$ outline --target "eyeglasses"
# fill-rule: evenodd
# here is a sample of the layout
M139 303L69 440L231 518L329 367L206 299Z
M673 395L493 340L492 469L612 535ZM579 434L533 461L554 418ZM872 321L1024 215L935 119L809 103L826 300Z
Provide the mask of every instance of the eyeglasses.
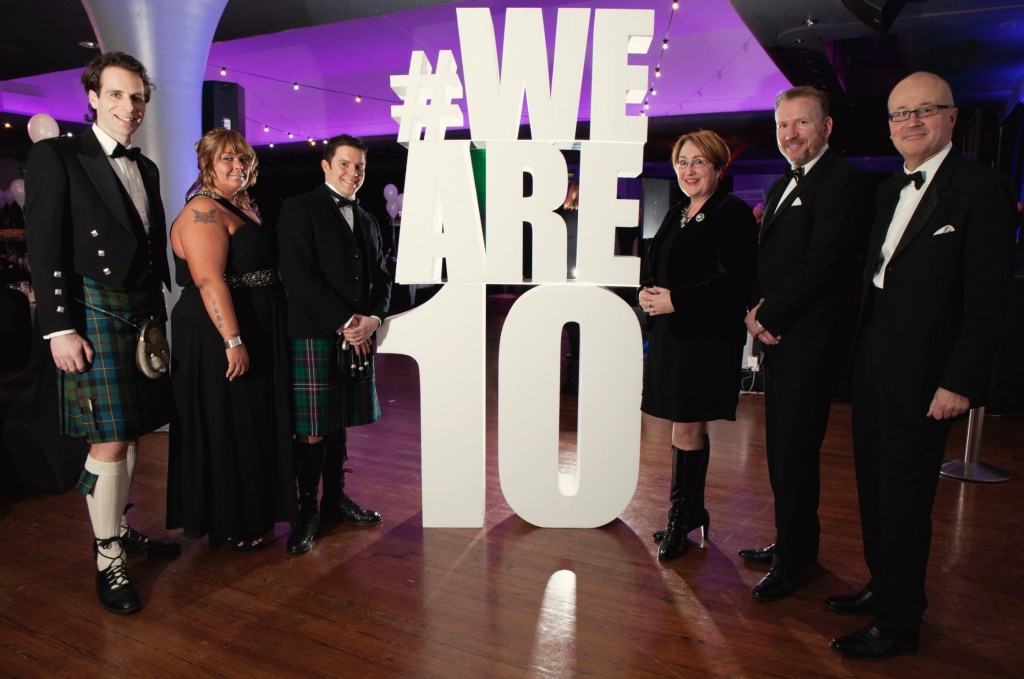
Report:
M702 169L711 162L701 157L695 157L692 161L688 161L684 158L679 158L675 164L677 168L685 169L691 165L696 169Z
M916 115L918 119L930 117L938 114L940 110L956 108L953 105L931 105L918 108L914 110L901 110L888 113L889 122L903 122L909 120L912 114Z

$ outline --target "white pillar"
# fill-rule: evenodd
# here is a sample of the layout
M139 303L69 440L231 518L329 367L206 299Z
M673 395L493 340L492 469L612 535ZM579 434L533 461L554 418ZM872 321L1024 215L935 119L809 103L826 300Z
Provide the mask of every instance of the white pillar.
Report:
M131 54L145 66L155 87L144 121L132 141L159 165L161 176L161 193L169 225L183 204L184 193L197 176L194 144L203 134L201 119L202 85L212 38L228 0L82 0L103 52L119 51ZM168 307L177 299L176 285Z

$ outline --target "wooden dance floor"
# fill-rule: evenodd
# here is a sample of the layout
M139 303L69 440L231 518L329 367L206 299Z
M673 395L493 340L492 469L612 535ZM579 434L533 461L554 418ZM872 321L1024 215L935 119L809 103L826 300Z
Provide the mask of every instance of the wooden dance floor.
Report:
M743 395L736 423L713 423L707 503L712 518L709 543L692 542L683 558L661 565L650 532L664 524L669 480L669 423L644 416L639 486L621 517L600 529L539 529L518 518L503 501L497 474L496 342L507 304L489 302L488 460L487 511L483 529L423 529L420 497L419 404L416 363L404 356L379 356L377 376L384 418L375 425L350 430L349 492L357 502L381 511L385 522L372 528L329 525L309 555L286 556L287 525L278 524L276 543L258 553L238 554L186 539L177 559L132 558L128 567L145 606L137 615L119 616L102 611L95 594L90 530L83 498L74 491L59 495L33 493L0 503L0 675L14 677L393 677L467 679L514 677L1021 677L1020 618L1024 611L1024 541L1022 502L1024 419L990 417L984 422L983 458L1015 475L1009 483L985 485L942 479L936 504L928 585L929 603L919 653L875 664L843 659L828 648L831 637L859 629L867 620L831 614L822 601L828 595L856 592L865 581L852 459L849 404L836 401L822 455L820 563L794 596L776 603L759 603L749 593L766 569L744 565L735 551L773 539L772 500L766 474L761 396ZM167 434L144 437L133 497L132 524L152 536L163 536ZM949 457L960 457L966 426L959 422L950 440ZM575 422L575 399L563 397L563 422ZM564 429L565 445L570 448L576 433Z

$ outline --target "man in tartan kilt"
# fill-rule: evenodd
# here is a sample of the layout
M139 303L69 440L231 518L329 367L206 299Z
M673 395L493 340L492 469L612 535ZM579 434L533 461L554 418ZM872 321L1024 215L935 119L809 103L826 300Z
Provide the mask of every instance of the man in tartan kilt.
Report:
M130 145L132 136L142 121L152 88L144 66L128 54L113 52L95 57L82 76L93 126L78 137L43 140L35 144L29 156L26 175L26 226L39 323L58 369L61 433L84 438L91 445L77 489L85 494L95 539L93 549L97 566L97 591L103 608L116 613L131 613L142 607L125 571L125 555L167 555L181 552L178 543L153 540L129 527L125 517L137 453L136 439L168 421L171 401L168 377L152 380L140 374L135 358L138 331L133 324L153 318L162 322L166 318L161 285L169 285L165 220L156 165Z
M361 363L372 356L372 339L388 310L392 285L377 219L359 206L355 196L365 178L367 146L359 139L344 134L328 140L321 163L325 182L312 192L287 199L282 206L278 226L281 277L288 295L288 331L292 346L293 406L296 440L294 449L300 520L288 540L287 552L298 555L309 551L319 531L321 518L361 525L378 524L382 519L378 512L360 507L345 494L346 427L374 422L381 416L372 373L367 380L349 381L339 366L339 352L350 347L363 358L353 359ZM323 476L323 500L317 503L318 485Z

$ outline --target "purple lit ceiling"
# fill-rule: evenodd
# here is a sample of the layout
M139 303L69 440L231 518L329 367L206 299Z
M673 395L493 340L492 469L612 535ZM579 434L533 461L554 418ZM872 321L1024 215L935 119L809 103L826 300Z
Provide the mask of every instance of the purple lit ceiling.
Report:
M461 65L455 7L490 7L500 52L506 7L543 7L550 58L558 7L654 9L654 37L648 54L631 57L630 64L648 64L652 76L659 57L663 62L648 114L653 117L770 109L774 94L790 85L750 33L727 0L686 1L674 14L668 0L603 0L547 2L480 0L440 5L214 44L210 51L206 79L236 82L244 87L248 137L255 145L289 141L288 132L298 141L309 136L320 139L343 132L366 137L397 135L398 125L391 118L390 107L401 102L390 89L390 75L407 74L411 52L421 49L435 66L439 50L451 49ZM60 121L80 122L85 107L79 81L80 69L6 81L2 110L28 115L45 111ZM578 118L589 120L589 55ZM662 54L661 43L667 35L670 48ZM160 73L152 73L159 87ZM628 109L638 114L640 105Z

